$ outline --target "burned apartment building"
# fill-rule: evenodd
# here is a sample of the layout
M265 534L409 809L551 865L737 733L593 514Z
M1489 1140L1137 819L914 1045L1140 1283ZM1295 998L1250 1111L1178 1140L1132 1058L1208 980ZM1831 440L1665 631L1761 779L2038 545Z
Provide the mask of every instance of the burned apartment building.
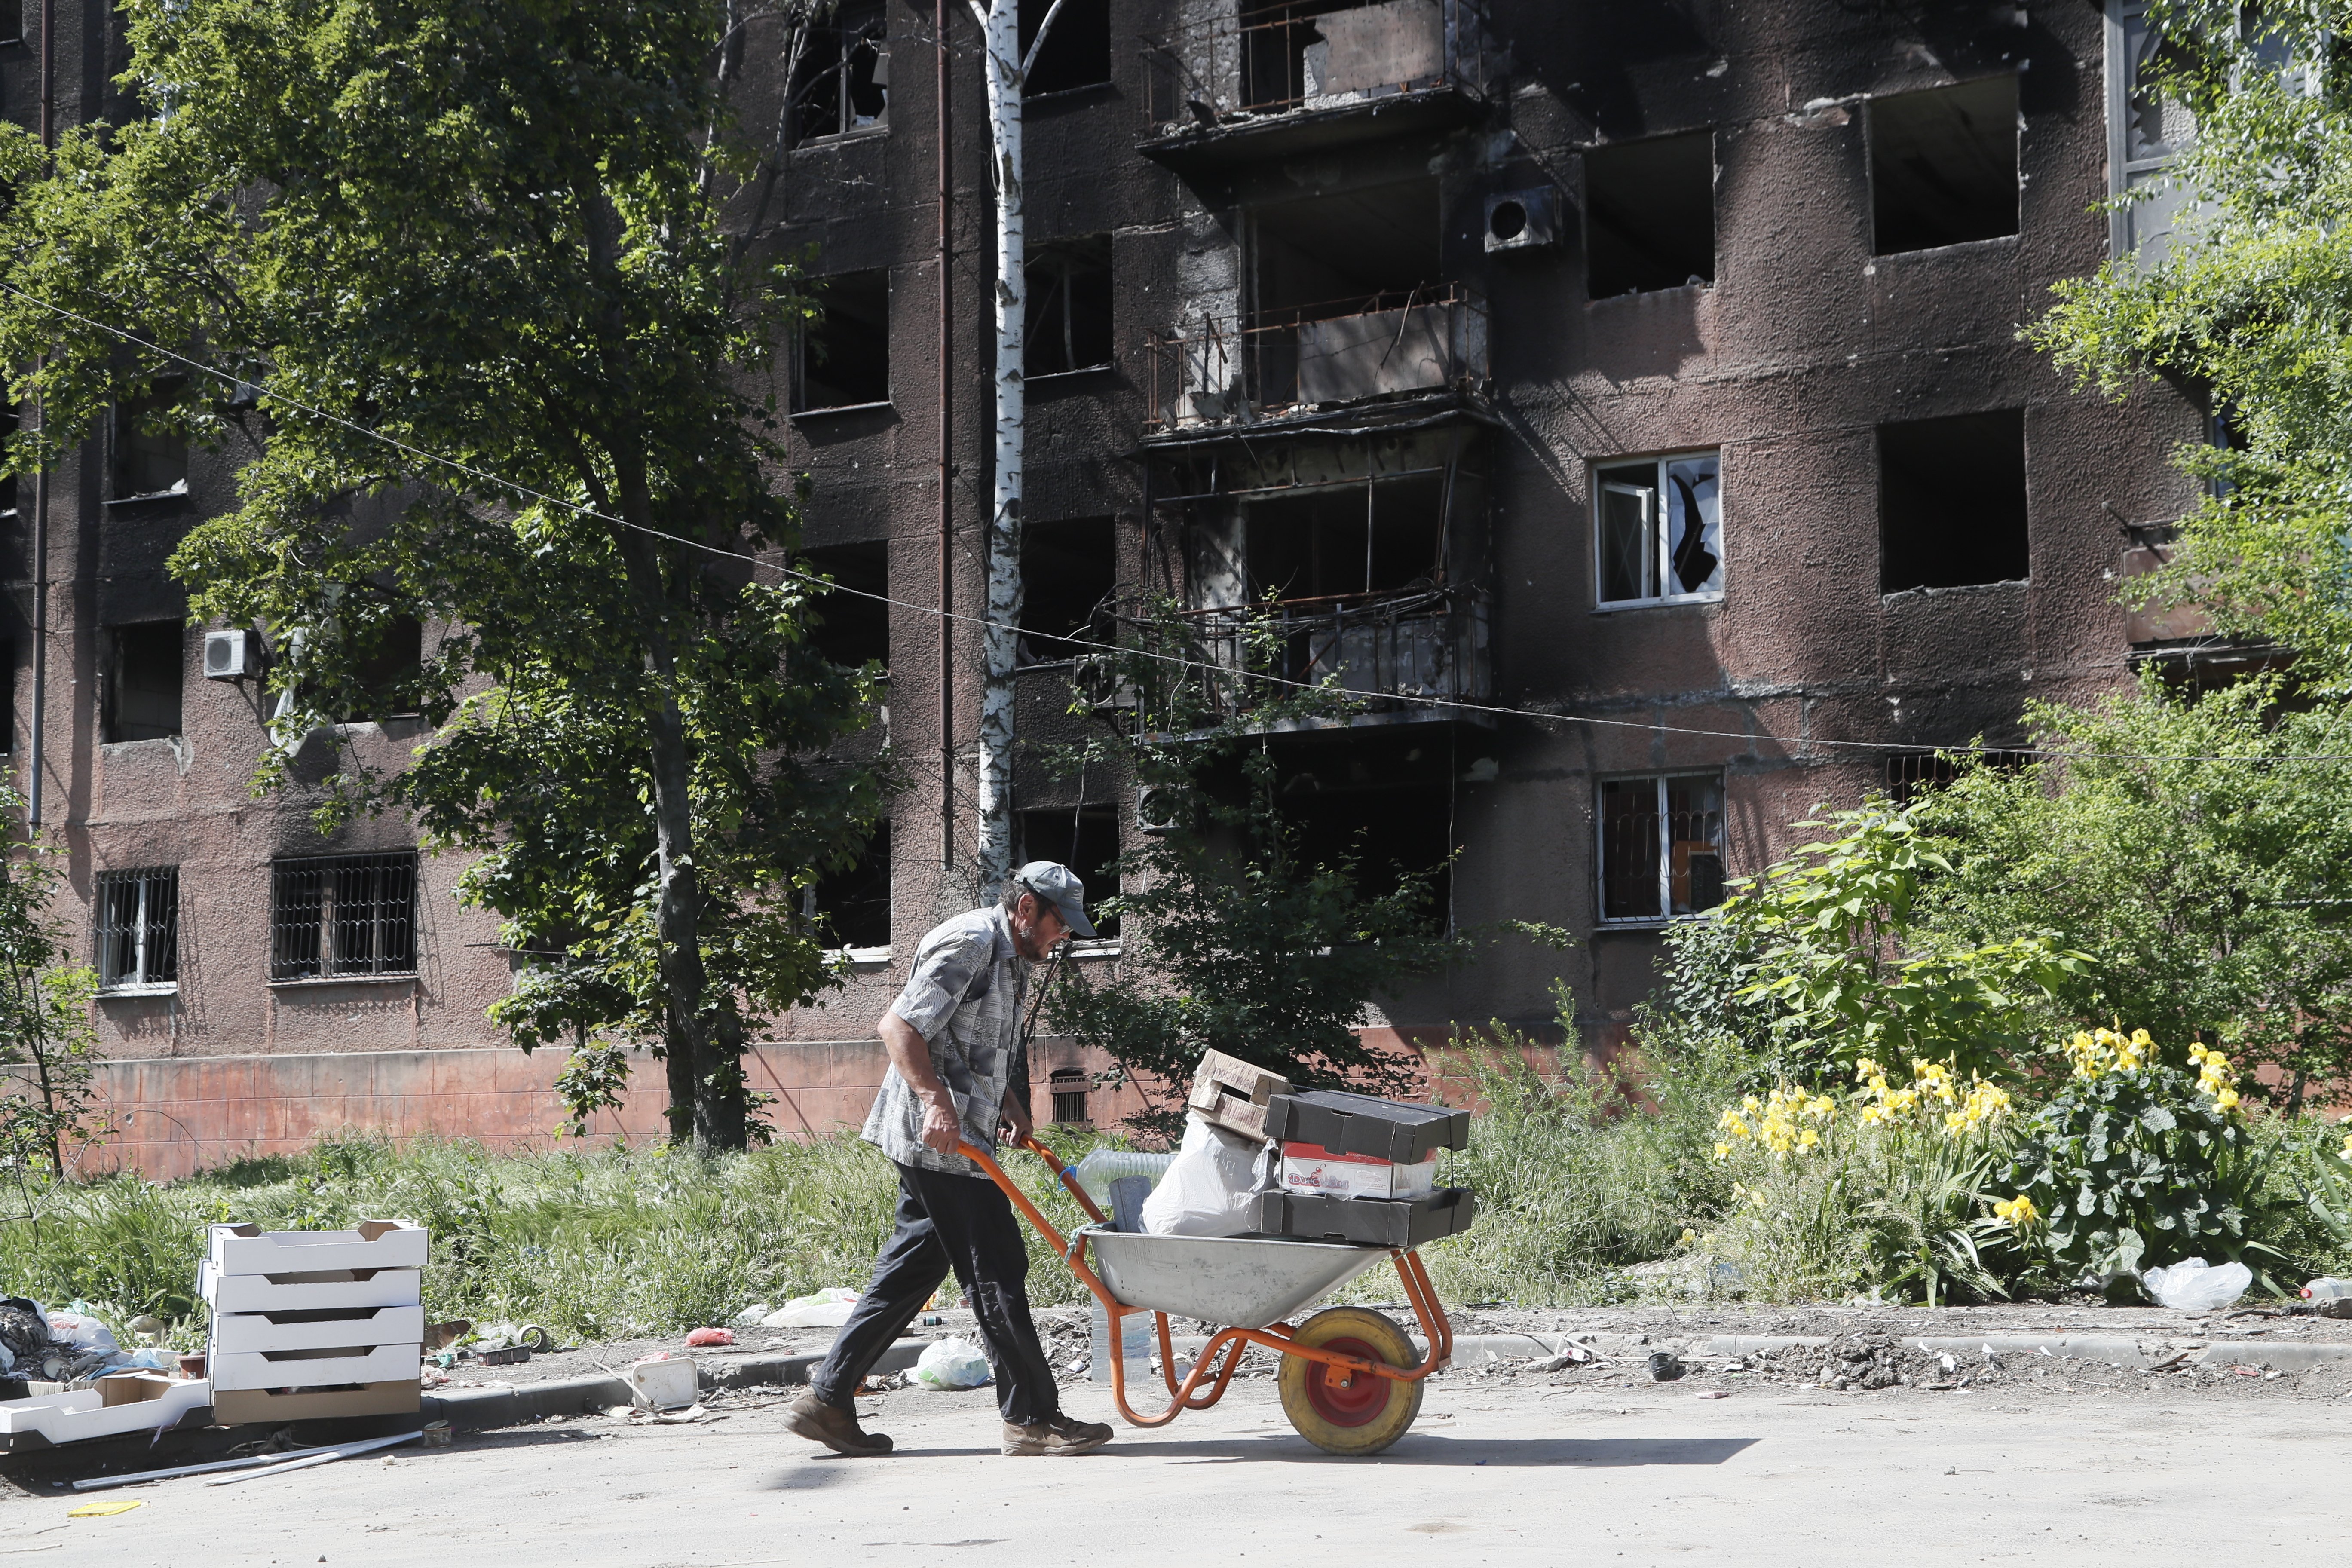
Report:
M2207 426L2189 395L2082 396L2019 336L2058 281L2164 242L2162 201L2108 216L2100 200L2160 176L2177 126L2133 79L2150 46L2137 0L2012 5L1685 0L1066 0L1024 98L1030 310L1018 854L1067 859L1102 892L1112 859L1156 826L1122 775L1057 773L1045 749L1100 721L1070 713L1073 677L1118 605L1170 595L1212 645L1250 617L1277 617L1289 677L1338 677L1363 710L1265 736L1308 843L1403 869L1433 867L1454 928L1541 920L1578 934L1565 955L1511 938L1384 1003L1376 1026L1423 1040L1458 1020L1546 1025L1565 979L1579 1046L1605 1047L1651 985L1660 931L1774 858L1811 807L1931 779L1935 763L1878 746L2017 742L2027 700L2086 699L2193 641L2193 621L2125 616L2114 594L2196 498L2167 454ZM482 1019L516 963L396 821L318 841L299 796L254 800L257 689L184 607L161 564L180 534L231 495L228 472L143 435L129 412L52 479L46 567L47 671L37 677L32 523L17 485L13 746L24 778L35 690L45 690L44 820L71 847L74 904L107 981L99 1017L139 1158L164 1170L343 1123L507 1136L549 1128L551 1061L520 1058ZM793 345L791 460L809 482L808 554L843 584L890 600L835 598L823 636L838 657L888 666L886 733L907 781L866 864L814 893L846 949L844 990L778 1026L751 1076L787 1132L854 1119L882 1068L870 1030L925 927L971 899L980 637L968 618L940 626L942 535L958 615L984 604L992 220L976 29L950 6L951 254L943 292L933 4L843 0L792 80L785 251L812 258L824 314ZM60 113L104 110L105 8L60 6ZM1065 1042L1035 1068L1055 1118L1104 1120L1129 1102ZM415 741L414 720L354 714L355 741L390 759ZM34 100L31 50L0 49L8 113ZM1115 939L1076 962L1121 963ZM1048 6L1023 0L1024 40Z

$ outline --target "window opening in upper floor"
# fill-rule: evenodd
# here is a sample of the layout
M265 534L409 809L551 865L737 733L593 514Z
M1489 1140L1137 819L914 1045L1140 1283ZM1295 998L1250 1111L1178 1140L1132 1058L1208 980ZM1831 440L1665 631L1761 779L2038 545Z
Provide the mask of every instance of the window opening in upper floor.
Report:
M1024 81L1024 97L1035 97L1108 83L1111 79L1111 39L1110 7L1106 0L1066 0ZM1025 59L1033 47L1038 28L1053 7L1054 0L1018 0L1018 45Z
M880 126L886 121L889 85L889 59L883 5L842 5L830 17L808 22L791 104L792 137L796 145Z
M886 820L876 824L867 841L856 861L845 869L824 873L803 892L803 913L821 921L833 946L855 952L887 949L892 942L892 864L890 824Z
M889 332L889 284L887 271L876 269L835 274L813 281L814 313L803 321L796 335L798 345L794 409L803 413L881 405L890 401Z
M1031 379L1109 366L1113 358L1113 304L1110 242L1107 235L1040 245L1032 250L1026 267L1025 374Z
M1882 593L2025 580L2031 572L2023 412L2011 409L1882 425L1878 428Z
M175 619L109 627L105 636L107 663L102 690L101 739L108 742L166 739L182 733L185 644L184 621Z
M1597 300L1632 293L1711 284L1716 275L1715 153L1712 130L1596 146L1583 152L1587 299Z
M1717 907L1725 898L1723 784L1720 773L1708 773L1616 779L1601 782L1596 815L1601 911L1603 921L1654 921Z
M1718 455L1709 450L1608 465L1596 469L1594 502L1597 599L1602 605L1633 605L1720 599L1723 592L1724 563Z
M159 423L159 416L178 399L182 383L173 378L159 381L149 395L115 405L111 425L111 498L118 501L186 493L188 470L188 446L183 436Z
M814 621L809 633L810 643L830 661L854 669L870 663L887 668L889 658L889 605L882 596L888 594L888 547L887 542L874 541L819 547L804 552L804 567L832 578L837 589L816 597L811 605Z
M2019 230L2018 131L2018 79L2011 72L1948 87L1873 99L1866 109L1875 254L1886 255L2017 234Z
M100 873L96 887L96 946L100 992L120 994L176 984L177 868L151 868Z
M1021 546L1024 599L1020 623L1022 660L1025 663L1050 662L1082 658L1088 650L1071 639L1109 642L1111 627L1097 623L1097 614L1107 608L1117 585L1117 547L1114 519L1104 517L1029 521L1024 527Z

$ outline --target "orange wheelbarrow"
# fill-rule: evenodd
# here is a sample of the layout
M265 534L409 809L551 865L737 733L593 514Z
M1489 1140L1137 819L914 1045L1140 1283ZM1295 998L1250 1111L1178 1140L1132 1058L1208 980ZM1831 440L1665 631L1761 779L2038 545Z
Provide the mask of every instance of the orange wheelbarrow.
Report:
M1281 1353L1277 1384L1285 1413L1299 1434L1328 1452L1353 1456L1381 1453L1404 1434L1419 1413L1425 1379L1451 1362L1450 1323L1416 1250L1268 1237L1190 1237L1116 1232L1064 1163L1034 1137L1021 1143L1045 1162L1094 1222L1065 1239L985 1150L963 1142L959 1150L989 1175L1101 1304L1109 1321L1108 1351L1112 1397L1122 1418L1137 1427L1163 1426L1186 1409L1206 1409L1223 1397L1250 1344ZM1338 1306L1295 1324L1283 1321L1378 1263L1384 1254L1392 1261L1430 1348L1425 1361L1396 1321L1369 1308ZM1171 1398L1157 1415L1139 1415L1129 1405L1120 1326L1125 1316L1150 1311L1155 1320L1160 1374ZM1171 1313L1219 1325L1180 1384L1169 1323Z

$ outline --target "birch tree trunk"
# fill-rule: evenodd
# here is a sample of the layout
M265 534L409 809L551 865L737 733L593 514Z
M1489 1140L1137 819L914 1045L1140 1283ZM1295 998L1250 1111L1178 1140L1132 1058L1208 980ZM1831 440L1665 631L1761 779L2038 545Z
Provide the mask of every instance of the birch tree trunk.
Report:
M987 96L997 222L994 395L993 489L989 533L978 783L978 874L982 900L994 900L1012 871L1014 706L1018 626L1024 597L1021 553L1023 469L1025 442L1025 245L1023 174L1023 59L1019 44L1017 0L990 0L983 21Z

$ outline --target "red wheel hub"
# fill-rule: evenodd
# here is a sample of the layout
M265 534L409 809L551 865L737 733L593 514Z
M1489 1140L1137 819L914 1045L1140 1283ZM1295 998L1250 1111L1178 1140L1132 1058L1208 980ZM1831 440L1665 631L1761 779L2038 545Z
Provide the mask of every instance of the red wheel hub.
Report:
M1337 1427L1356 1427L1370 1423L1387 1408L1391 1381L1370 1372L1356 1372L1325 1363L1310 1363L1305 1385L1308 1401L1318 1415ZM1318 1348L1375 1363L1383 1361L1379 1351L1360 1339L1346 1337L1328 1341Z

